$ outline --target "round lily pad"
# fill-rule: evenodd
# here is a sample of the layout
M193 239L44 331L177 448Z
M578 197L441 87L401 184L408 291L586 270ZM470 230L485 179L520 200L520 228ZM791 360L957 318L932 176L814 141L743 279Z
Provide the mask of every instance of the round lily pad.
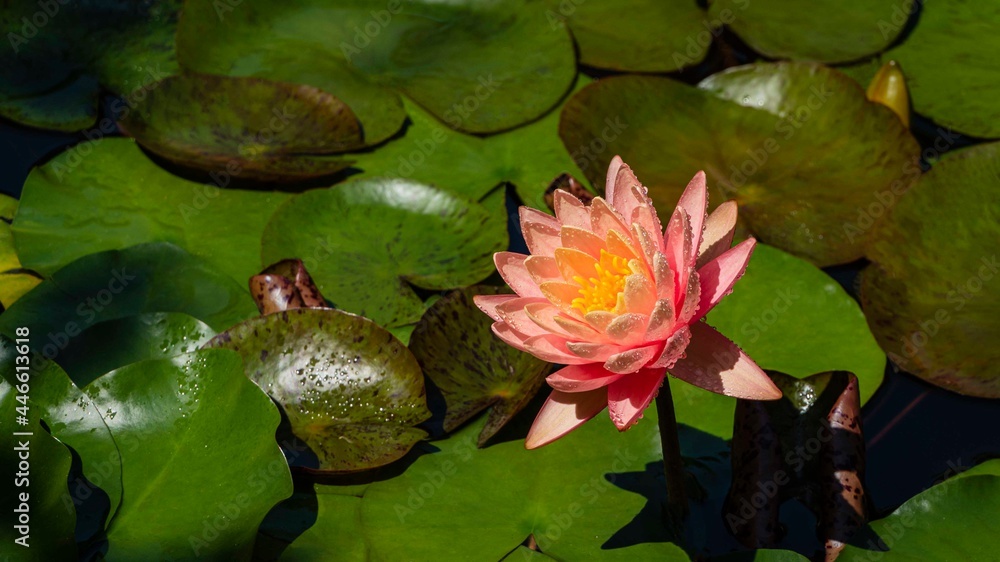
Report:
M726 9L736 14L728 26L753 49L770 58L785 58L833 63L853 61L878 52L891 45L904 28L916 0L718 0L710 3L710 13L718 17Z
M71 131L86 128L96 120L99 95L103 90L123 95L123 100L112 105L114 112L125 112L159 80L178 71L174 51L174 38L181 2L177 0L158 0L126 5L110 0L91 2L9 2L0 7L0 25L10 46L0 51L0 115L31 126Z
M824 266L852 261L862 256L866 232L857 225L859 215L884 191L902 193L918 174L918 144L890 109L866 99L864 91L852 80L834 70L812 63L760 63L730 69L705 79L697 89L666 78L637 76L608 77L586 87L565 104L559 130L566 149L594 163L583 170L594 185L601 185L609 159L617 153L636 170L662 216L669 216L687 182L699 170L706 170L713 206L733 197L740 204L740 217L750 231L764 241Z
M481 447L531 401L544 382L545 376L552 369L550 364L518 350L498 339L491 329L492 321L477 308L473 301L474 295L496 295L505 291L487 287L472 287L450 293L431 306L414 329L409 346L426 375L442 393L447 407L444 425L445 431L452 431L484 409L490 408L489 417L477 442Z
M493 219L484 207L430 186L402 179L365 179L346 183L333 188L309 191L291 199L277 210L265 229L261 260L266 264L289 258L301 258L324 296L338 308L366 316L384 326L393 327L415 322L423 315L424 305L413 287L440 290L470 285L487 277L495 270L491 255L506 248L508 241L505 224Z
M352 111L342 101L314 87L275 82L259 78L240 78L195 74L185 74L166 78L155 85L150 92L120 123L128 133L147 149L176 163L215 172L235 166L241 168L240 177L266 181L292 181L331 174L350 165L349 160L318 156L360 148L364 144L360 125Z
M289 194L224 189L238 173L234 168L216 172L210 184L189 181L169 173L145 156L133 139L109 138L77 145L32 171L25 183L13 227L18 254L24 266L46 275L85 255L150 242L170 242L206 259L241 284L260 270L259 249L261 231L274 208L288 198Z
M862 273L861 298L872 331L891 359L902 368L934 384L959 393L987 397L1000 397L1000 352L994 344L999 327L995 312L1000 294L995 281L1000 270L995 240L1000 236L1000 203L996 196L1000 181L1000 143L990 143L947 153L889 211L875 229L867 255L873 263Z
M954 477L930 488L910 499L889 516L871 523L869 532L861 532L842 553L843 560L867 560L876 557L887 562L921 560L992 560L998 547L997 540L991 530L992 524L1000 514L1000 477L994 474Z
M206 346L234 350L243 357L246 374L284 408L294 434L308 444L319 459L318 472L352 472L382 466L400 458L417 442L426 437L426 431L413 427L429 418L420 366L404 344L370 320L336 310L300 308L254 318L232 328L210 341Z
M577 71L572 39L561 23L554 30L545 17L543 5L525 0L502 2L458 1L445 3L427 0L373 6L364 0L339 1L335 7L319 0L294 3L271 2L218 7L217 1L201 0L186 3L177 35L178 58L185 68L208 73L260 77L314 86L346 102L361 120L368 143L384 141L399 129L405 117L399 97L403 93L453 128L478 133L502 131L539 117L557 103L570 86Z
M907 76L914 110L932 119L939 124L973 136L992 138L1000 137L1000 70L995 63L998 37L993 31L1000 25L1000 5L992 3L970 3L959 0L936 0L921 7L919 22L903 43L886 54L885 58L898 60Z
M235 353L221 350L206 350L170 359L147 360L113 371L83 389L102 412L116 442L144 443L143 447L121 447L125 499L108 529L109 558L128 560L203 557L215 559L249 559L257 529L265 514L279 501L292 494L290 471L274 439L280 415L268 397L244 376L241 361Z
M701 62L723 23L731 20L734 12L725 12L722 19L710 20L696 2L689 0L631 0L625 1L599 0L578 1L562 0L547 0L549 6L545 16L553 26L564 19L572 31L580 52L580 63L606 69L636 72L672 72Z
M0 316L0 332L14 339L17 327L28 327L35 336L30 345L48 358L57 358L82 331L99 322L150 312L183 312L201 320L216 330L222 330L257 313L248 294L229 278L173 245L158 243L137 246L120 251L103 252L82 258L61 269L19 300ZM115 345L119 342L108 342L103 345Z
M886 359L871 333L859 306L836 281L811 264L772 247L758 243L745 274L735 286L733 292L708 314L707 322L736 343L762 368L780 371L796 377L806 377L818 372L841 370L850 371L858 377L862 404L868 400L880 385L884 374ZM732 437L735 399L709 392L688 384L672 384L678 421L719 437Z

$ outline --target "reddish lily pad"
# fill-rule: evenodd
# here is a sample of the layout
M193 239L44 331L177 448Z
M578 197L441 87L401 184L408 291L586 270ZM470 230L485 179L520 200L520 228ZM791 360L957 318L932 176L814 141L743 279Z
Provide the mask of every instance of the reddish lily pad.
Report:
M725 9L736 14L728 26L752 48L769 58L785 58L826 62L848 62L874 54L888 47L902 32L916 0L717 0L710 4L710 13L719 17Z
M951 152L942 157L888 213L875 229L867 254L872 263L862 274L861 301L873 333L890 358L902 368L934 384L962 394L994 398L1000 397L1000 349L995 345L999 324L995 312L1000 293L995 282L1000 269L995 241L1000 237L1000 202L995 195L1000 184L1000 143L991 143Z
M452 431L484 409L490 408L489 417L478 439L478 446L482 446L528 404L543 384L545 376L551 369L551 365L517 350L496 338L491 329L492 322L473 303L473 295L493 295L503 293L500 289L485 287L471 287L453 292L436 302L424 315L411 336L410 347L426 375L442 391L447 407L443 429Z
M848 539L866 522L866 496L864 488L865 453L857 379L852 373L841 371L821 373L800 379L770 370L769 375L783 392L783 399L776 401L739 401L735 416L732 460L734 481L722 513L730 529L748 548L776 547L781 537L779 511L784 502L794 496L815 513L818 519L817 533L828 560L842 550Z
M360 148L364 144L360 125L350 108L337 98L313 87L271 81L259 78L241 78L196 74L185 74L167 78L152 86L150 91L120 123L127 133L149 150L176 163L213 172L238 167L243 178L265 181L294 181L331 174L349 166L350 160L321 156Z
M319 467L310 467L321 472L352 472L378 467L399 459L417 442L426 437L426 432L414 426L429 418L420 366L406 347L393 336L370 320L340 311L300 308L254 318L237 325L213 339L205 347L232 349L243 357L246 374L284 408L295 435L306 443L319 458Z
M275 263L266 268L258 275L252 276L249 282L251 295L262 315L298 308L330 308L314 283L301 260L289 259Z
M866 99L864 91L844 75L820 65L804 63L760 63L731 69L709 77L697 89L666 78L635 76L612 77L591 84L574 96L564 107L559 132L569 152L585 150L595 159L608 161L617 153L639 173L662 217L668 215L693 172L705 169L714 205L735 197L746 227L763 241L808 259L821 266L852 261L862 256L865 232L852 227L859 214L882 191L902 192L915 177L919 146L890 109ZM593 166L583 170L593 184L603 183L604 166ZM622 135L609 135L607 121L616 119L628 127Z
M497 132L525 123L547 112L567 92L577 71L571 35L560 23L554 30L544 16L543 5L525 0L501 2L419 0L374 6L364 0L345 0L333 5L317 0L294 3L272 2L222 6L210 0L187 1L177 35L178 57L184 68L208 73L260 77L315 86L344 100L360 118L368 143L383 142L400 128L405 117L399 95L404 94L453 128L476 133Z
M508 242L505 223L498 220L483 206L421 183L399 179L362 179L325 189L309 191L291 199L276 210L263 234L262 261L268 263L290 258L301 258L322 292L337 308L366 316L386 327L396 327L417 322L426 308L413 287L441 290L470 285L494 273L493 253L505 249Z

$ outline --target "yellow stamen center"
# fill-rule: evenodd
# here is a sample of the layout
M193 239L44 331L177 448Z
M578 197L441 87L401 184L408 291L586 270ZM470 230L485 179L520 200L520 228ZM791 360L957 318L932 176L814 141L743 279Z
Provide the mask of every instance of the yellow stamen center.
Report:
M602 249L599 262L595 264L596 276L588 279L581 276L576 276L572 279L580 286L580 296L572 301L572 307L584 314L595 311L615 311L624 309L624 298L623 293L625 286L626 278L635 272L629 267L627 258L609 253Z

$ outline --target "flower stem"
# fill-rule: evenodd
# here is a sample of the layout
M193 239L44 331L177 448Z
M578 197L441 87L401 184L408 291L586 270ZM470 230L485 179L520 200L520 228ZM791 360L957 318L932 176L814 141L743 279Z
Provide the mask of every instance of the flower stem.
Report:
M667 506L670 523L677 526L688 513L687 497L684 489L685 477L681 455L678 431L672 395L669 383L670 376L666 376L655 402L658 416L658 421L666 480L666 488L668 497Z

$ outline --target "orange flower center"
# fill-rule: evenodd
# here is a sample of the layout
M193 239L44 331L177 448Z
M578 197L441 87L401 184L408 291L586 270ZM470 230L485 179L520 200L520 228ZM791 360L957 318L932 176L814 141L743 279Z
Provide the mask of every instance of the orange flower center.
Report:
M602 249L599 262L594 265L596 276L588 279L581 276L576 276L572 279L581 287L579 291L581 296L572 301L572 307L584 314L596 311L607 311L624 310L624 298L623 293L627 277L635 272L630 268L626 258L608 252Z

